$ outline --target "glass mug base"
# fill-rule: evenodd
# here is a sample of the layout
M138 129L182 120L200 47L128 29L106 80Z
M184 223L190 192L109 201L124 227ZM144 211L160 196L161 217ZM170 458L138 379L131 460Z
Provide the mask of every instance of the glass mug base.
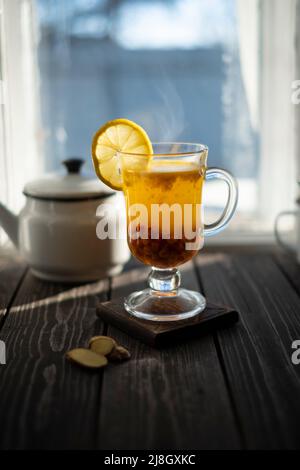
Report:
M130 294L125 300L124 305L127 312L135 317L156 322L166 322L182 320L193 317L203 311L206 306L206 300L200 293L181 288L178 289L174 292L169 292L163 293L155 291L148 287L147 289Z

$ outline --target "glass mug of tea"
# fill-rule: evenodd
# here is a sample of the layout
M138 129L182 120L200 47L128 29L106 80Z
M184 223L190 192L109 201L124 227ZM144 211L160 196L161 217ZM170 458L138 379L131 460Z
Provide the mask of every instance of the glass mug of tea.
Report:
M120 167L126 204L128 245L132 253L136 258L152 268L148 278L148 289L130 294L125 300L125 308L131 314L139 318L155 321L176 321L191 317L204 310L207 301L200 293L188 290L180 287L180 274L177 267L193 258L203 246L205 236L214 235L224 229L234 214L238 199L238 189L236 180L227 171L217 168L207 168L208 147L201 144L175 143L155 143L153 147L153 154L143 154L119 152ZM204 180L218 179L226 182L228 187L228 197L222 216L215 222L208 225L204 224L202 210L202 192Z

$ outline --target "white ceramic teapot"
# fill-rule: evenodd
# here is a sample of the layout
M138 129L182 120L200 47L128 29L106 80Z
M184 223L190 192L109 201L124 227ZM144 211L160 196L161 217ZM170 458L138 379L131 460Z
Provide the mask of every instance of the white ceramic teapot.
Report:
M114 192L99 181L79 172L84 160L73 158L63 162L67 169L67 173L63 175L49 175L26 184L24 190L27 202L18 217L0 203L0 224L19 250L21 255L31 268L32 272L38 277L47 280L62 282L81 282L99 279L119 273L130 256L125 236L117 239L98 239L96 233L96 228L99 218L95 213L101 204L110 204L111 210L108 217L115 218L117 214L122 225L122 219L125 215L123 196Z

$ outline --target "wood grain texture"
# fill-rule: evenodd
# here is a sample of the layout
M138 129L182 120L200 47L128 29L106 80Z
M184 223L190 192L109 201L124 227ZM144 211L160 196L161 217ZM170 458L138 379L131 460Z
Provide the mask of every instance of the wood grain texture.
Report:
M86 346L90 337L103 332L103 325L95 315L95 307L100 298L106 301L108 284L104 281L74 288L38 281L28 272L1 331L1 339L7 343L7 364L0 367L0 420L1 426L0 447L6 449L48 449L89 448L94 447L97 423L97 412L100 400L101 372L93 373L79 368L66 360L64 354L67 350L80 346Z
M0 256L0 329L3 318L6 314L9 306L17 289L20 282L26 270L26 265L20 261L13 262L9 259L3 256Z
M103 379L101 410L99 421L99 448L106 449L192 449L239 448L240 441L213 339L210 335L162 350L155 350L130 337L113 327L108 327L108 334L130 350L132 357L130 361L112 367L106 370ZM119 297L144 286L147 270L139 269L124 274L115 278L112 287L112 297ZM193 289L198 289L198 283L191 264L183 273L183 286Z
M105 327L96 317L95 312L99 299L107 300L108 282L95 283L73 288L66 286L40 282L27 273L23 281L24 265L0 262L0 309L10 309L0 332L0 339L7 343L7 365L0 367L0 449L18 448L63 449L74 448L137 449L239 448L243 446L253 449L300 448L300 367L291 364L291 342L300 338L299 266L286 256L237 250L233 253L201 254L197 260L197 266L206 295L212 301L231 305L240 311L240 324L216 334L214 339L210 335L159 351L146 346L114 328L110 328L108 333L131 350L132 359L126 363L111 365L103 371L93 373L79 368L64 359L64 352L74 347L85 346L92 335L106 332ZM143 268L129 271L115 278L113 282L113 297L124 295L142 287L148 271ZM197 279L191 265L183 273L183 285L198 290Z
M296 290L300 294L300 263L296 259L296 255L292 255L279 249L275 256L275 260L278 265L291 284Z
M199 255L197 261L205 293L212 301L229 303L237 308L240 314L240 322L235 328L219 332L218 337L228 380L247 448L271 448L275 449L300 447L300 408L299 404L300 390L300 367L294 366L291 361L291 342L300 338L300 320L299 297L270 255L226 255L221 253L214 255Z

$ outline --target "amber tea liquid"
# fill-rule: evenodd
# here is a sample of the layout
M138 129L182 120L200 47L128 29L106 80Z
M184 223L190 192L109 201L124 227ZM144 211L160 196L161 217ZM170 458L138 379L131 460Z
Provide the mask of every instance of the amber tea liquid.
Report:
M129 248L134 256L144 263L159 268L170 268L175 267L188 261L197 253L198 249L187 249L187 242L197 243L200 247L202 235L199 226L200 208L205 170L194 163L178 162L170 164L160 163L145 171L130 169L123 169L123 189L126 200ZM138 224L138 229L145 235L136 237L135 232L131 229L134 218L130 211L131 207L136 204L145 206L148 214L146 224ZM172 207L175 203L180 210L181 216L174 217L173 212L162 211L159 218L153 218L153 205ZM165 238L165 228L166 217L169 224L169 238ZM185 233L195 234L191 237L186 237ZM190 210L184 215L187 206ZM177 235L182 232L180 239Z

